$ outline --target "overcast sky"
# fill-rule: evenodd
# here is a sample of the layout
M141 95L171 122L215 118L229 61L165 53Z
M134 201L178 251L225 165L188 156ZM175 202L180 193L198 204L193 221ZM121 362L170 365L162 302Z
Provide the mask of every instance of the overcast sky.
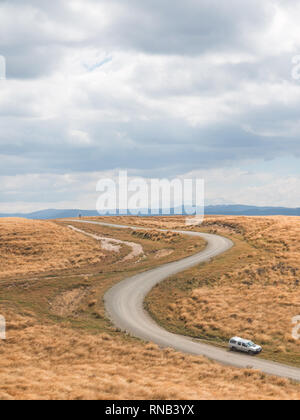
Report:
M0 80L0 211L30 211L50 207L61 208L65 207L94 208L97 199L96 184L100 176L114 175L118 169L128 169L131 176L161 177L192 176L205 178L207 203L232 203L262 205L300 206L300 65L300 4L297 0L35 0L0 0L0 54L6 58L6 80Z

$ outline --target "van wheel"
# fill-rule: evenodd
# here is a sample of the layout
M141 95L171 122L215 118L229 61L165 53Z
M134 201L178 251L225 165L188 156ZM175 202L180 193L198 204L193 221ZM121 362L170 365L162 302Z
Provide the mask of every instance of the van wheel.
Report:
M250 351L249 354L251 356L255 356L255 353L252 351Z

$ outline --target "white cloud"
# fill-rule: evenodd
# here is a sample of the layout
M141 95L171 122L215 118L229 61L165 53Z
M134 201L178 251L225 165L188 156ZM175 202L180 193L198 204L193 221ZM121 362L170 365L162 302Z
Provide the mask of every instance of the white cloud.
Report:
M278 175L268 172L264 172L246 171L241 168L233 168L229 169L224 169L204 171L197 171L184 175L187 177L191 176L205 179L206 187L206 204L241 204L257 206L272 206L295 207L300 207L300 199L299 195L300 187L300 176Z

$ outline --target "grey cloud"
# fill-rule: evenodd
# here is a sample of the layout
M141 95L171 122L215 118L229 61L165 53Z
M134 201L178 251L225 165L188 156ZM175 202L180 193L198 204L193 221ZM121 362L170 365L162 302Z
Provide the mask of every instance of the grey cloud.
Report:
M295 84L295 89L299 86L299 82L293 80L291 72L292 68L291 54L282 54L278 56L260 57L256 57L251 61L243 61L235 63L226 62L217 64L209 60L206 56L190 58L184 60L180 57L172 60L164 65L160 64L154 64L150 67L145 63L140 63L137 67L132 82L138 90L145 93L146 95L158 98L169 96L209 97L214 97L223 93L230 92L239 92L245 84L249 83L257 85L271 84L287 82ZM159 77L153 77L153 75L159 74Z
M62 32L71 28L76 35L76 26L80 31L80 17L78 13L73 13L69 6L69 3L56 0L50 1L41 0L37 1L24 2L20 0L5 0L0 2L0 53L6 57L7 63L7 78L35 78L51 74L54 70L58 68L65 50L78 46L78 42L74 39L65 39L65 34Z
M11 21L0 26L0 52L7 57L9 77L24 78L31 78L49 74L60 67L63 50L67 49L71 51L79 47L93 47L104 50L124 50L139 51L150 54L200 55L205 52L240 51L246 49L253 49L249 35L272 21L273 9L266 3L256 0L243 0L243 7L240 6L240 0L228 0L224 3L217 0L173 0L172 2L155 0L99 0L92 0L94 7L105 6L110 19L108 27L89 25L89 21L77 11L72 8L70 3L56 0L50 1L32 1L25 3L20 0L3 1L2 4L10 12L9 17ZM65 30L69 35L66 39ZM48 30L53 25L53 31ZM80 32L82 37L77 37Z
M7 48L1 48L2 54L6 57L7 67L7 79L34 79L38 78L42 75L47 76L51 75L57 68L63 56L63 48L59 46L52 46L39 45L27 47L21 46L13 49Z
M172 54L187 55L201 54L206 51L220 51L224 50L231 51L243 48L246 44L249 48L249 33L255 31L272 19L274 11L272 7L265 6L264 2L257 0L244 0L242 8L240 0L229 0L222 2L218 0L188 0L184 1L178 0L169 1L154 0L150 1L144 0L125 0L121 2L117 0L110 0L113 4L121 6L121 10L117 15L115 21L108 31L111 39L118 45L125 47L137 49L144 52L159 54Z
M272 159L280 155L292 153L299 154L300 144L292 139L284 139L280 137L265 137L253 134L241 129L239 125L231 124L202 127L190 127L183 121L165 119L156 121L141 121L126 123L117 123L95 124L88 131L94 143L87 145L74 145L66 141L67 135L66 129L62 125L60 129L55 125L40 124L39 128L28 125L9 132L9 138L2 132L0 136L0 155L6 156L1 167L0 174L37 173L50 173L103 171L115 168L123 168L142 171L154 171L161 170L166 174L182 173L189 170L202 168L214 168L231 165L238 161L261 158ZM21 158L22 165L18 164Z

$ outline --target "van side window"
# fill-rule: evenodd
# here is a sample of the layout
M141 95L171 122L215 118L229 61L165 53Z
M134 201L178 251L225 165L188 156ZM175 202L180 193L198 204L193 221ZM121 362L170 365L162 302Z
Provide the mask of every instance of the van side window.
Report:
M242 343L240 342L237 344L240 346L242 346Z

